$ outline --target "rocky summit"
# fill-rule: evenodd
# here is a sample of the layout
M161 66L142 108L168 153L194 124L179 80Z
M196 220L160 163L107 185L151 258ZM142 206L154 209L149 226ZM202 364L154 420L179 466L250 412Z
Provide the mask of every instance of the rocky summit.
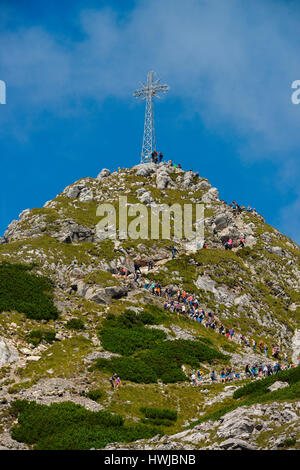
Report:
M164 162L143 164L113 172L103 168L96 178L86 177L70 185L41 208L26 209L8 227L0 241L0 449L205 449L209 450L300 449L300 375L299 370L300 342L299 287L300 283L299 246L267 223L262 215L248 207L220 199L219 190L197 173ZM204 240L195 248L187 239L176 237L173 225L170 238L152 238L149 230L144 238L123 238L119 224L113 237L112 227L98 228L102 216L97 209L101 204L113 204L119 217L119 196L125 197L129 224L135 217L136 203L150 210L161 205L204 204Z

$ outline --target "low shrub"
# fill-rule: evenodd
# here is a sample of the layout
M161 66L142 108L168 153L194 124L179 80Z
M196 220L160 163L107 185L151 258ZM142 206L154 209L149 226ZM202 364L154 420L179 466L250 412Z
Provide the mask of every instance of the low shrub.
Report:
M117 327L104 329L98 334L104 349L116 353L124 355L132 355L135 351L149 348L153 345L165 339L166 335L162 330L150 329L136 326L129 329Z
M66 323L65 327L68 329L78 330L82 330L85 329L85 325L83 321L81 319L73 318Z
M146 323L155 323L154 315L148 312L144 312L141 314L137 314L136 312L126 309L122 315L117 316L108 314L99 333L99 337L104 348L109 351L127 356L132 355L135 351L149 348L166 338L166 334L161 330L144 328Z
M127 357L113 357L109 360L101 358L97 360L94 367L97 369L104 369L110 372L118 374L122 380L129 380L136 383L156 383L158 378L157 375L151 366L135 358Z
M96 402L98 402L99 399L103 397L103 392L99 389L93 389L95 390L90 390L86 393L82 394L86 397Z
M146 418L157 419L164 419L173 421L177 421L177 412L173 410L168 409L152 408L145 407L141 407L140 410L144 415Z
M117 374L124 380L129 380L138 383L156 383L159 378L165 383L173 383L188 380L180 367L184 364L188 364L194 367L198 367L200 362L211 362L216 359L226 359L226 356L198 341L182 340L176 340L172 341L168 341L150 346L148 350L138 352L134 357L113 357L109 360L105 359L98 359L94 366L99 369L104 369Z
M146 439L154 436L157 432L157 428L147 425L125 425L124 420L120 415L102 411L93 412L71 402L53 403L49 406L23 400L17 400L11 404L11 414L18 417L18 424L13 427L11 434L13 439L33 446L34 449L43 450L88 450L92 448L100 449L105 447L108 443L115 442L131 442L140 439Z
M151 325L157 324L157 320L154 315L146 311L144 311L140 314L140 318L142 322L142 323L146 325L146 324Z
M278 448L279 447L287 448L295 446L295 445L297 441L296 437L292 438L288 438L286 439L282 442L278 444Z
M12 264L5 262L0 265L0 311L16 311L24 314L28 318L36 320L49 320L58 318L58 311L53 302L52 291L53 293L53 283L49 278L28 273L34 267L20 264Z
M28 342L36 346L42 342L40 341L44 341L51 344L55 341L56 334L55 331L49 331L51 330L46 331L40 330L32 330L27 336L27 338Z

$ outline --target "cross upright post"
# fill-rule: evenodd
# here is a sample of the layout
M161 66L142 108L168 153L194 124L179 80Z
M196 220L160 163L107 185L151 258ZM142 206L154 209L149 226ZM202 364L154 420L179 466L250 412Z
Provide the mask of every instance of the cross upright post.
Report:
M166 84L160 84L160 79L156 80L154 79L155 73L154 71L150 71L147 75L147 82L145 85L142 81L142 88L138 89L134 92L133 96L141 101L146 100L144 131L142 148L141 159L141 163L145 163L151 161L151 155L154 150L156 150L156 139L155 135L154 114L154 109L153 98L155 97L160 98L160 93L165 93L171 88Z

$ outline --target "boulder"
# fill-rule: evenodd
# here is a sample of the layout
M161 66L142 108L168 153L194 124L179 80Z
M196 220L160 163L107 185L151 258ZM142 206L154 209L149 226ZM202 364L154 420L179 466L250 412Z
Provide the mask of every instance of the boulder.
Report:
M10 341L0 337L0 366L2 366L8 363L14 362L19 360L19 356L17 350L12 344Z
M296 329L292 340L292 351L293 349L292 358L293 362L296 364L298 363L298 359L300 356L300 329L297 330Z
M75 199L79 196L81 189L78 185L73 185L68 188L66 192L66 197L70 198L71 199Z
M219 199L219 193L217 188L212 187L202 196L202 200L201 201L205 203L209 203L211 202L218 201Z
M156 170L156 166L154 163L150 162L149 163L145 163L137 165L133 168L136 170L136 174L137 176L148 177Z
M150 192L148 191L144 192L143 193L139 198L140 201L145 204L152 204L150 203L154 200L153 199Z
M184 178L181 187L184 187L182 188L186 189L190 188L193 183L193 173L191 172L186 172L184 176Z
M156 184L158 189L165 189L172 181L170 177L166 168L165 167L161 167L157 172L156 179Z
M226 438L235 438L237 437L242 438L246 438L253 432L254 428L254 421L249 418L246 413L246 409L242 408L238 408L224 415L221 419L221 423L218 429L217 433L217 437Z
M284 250L281 247L277 246L273 246L270 248L270 252L277 255L282 256L286 255L285 254Z
M88 202L93 200L93 194L92 190L88 188L84 188L80 193L79 200L82 202Z
M4 234L4 238L7 242L8 241L12 238L15 231L18 225L18 220L13 220L8 226Z
M202 189L209 189L211 188L211 184L207 181L206 180L202 180L199 184L198 182L197 188Z
M35 362L40 360L41 358L41 356L33 355L31 356L27 356L27 361L35 361Z
M229 226L232 221L232 218L226 214L219 214L215 219L216 230L219 231Z
M98 174L97 179L98 180L100 180L104 178L109 176L111 173L109 169L104 169L106 168L102 169L100 173Z
M216 285L215 281L209 278L202 276L198 276L198 278L196 282L195 283L198 288L198 289L202 289L206 291L214 293L216 292L216 288L215 285Z
M30 209L26 209L22 211L19 215L19 220L20 220L30 213L31 212Z
M220 444L220 448L226 450L256 450L256 448L248 443L240 439L236 438L230 438L224 441Z
M93 301L97 303L106 305L110 303L112 299L118 299L122 297L127 295L129 289L127 287L119 286L111 286L113 287L99 288L91 287L86 290L84 297L88 300Z
M288 387L289 386L288 382L275 381L271 386L267 388L267 391L271 392Z

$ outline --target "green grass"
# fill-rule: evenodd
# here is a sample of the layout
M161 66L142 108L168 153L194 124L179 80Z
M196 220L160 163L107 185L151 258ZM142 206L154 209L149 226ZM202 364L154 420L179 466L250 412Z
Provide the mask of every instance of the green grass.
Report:
M114 259L117 255L114 249L114 245L112 240L104 240L98 243L86 242L82 242L69 244L60 242L51 236L44 234L37 238L28 239L13 241L8 244L0 245L0 261L6 261L8 257L17 263L21 256L24 261L35 259L35 263L41 263L41 259L38 254L46 255L48 260L56 264L62 264L69 265L76 260L78 265L87 264L95 264L95 258L98 260L104 260L108 262ZM28 254L29 250L32 253Z
M24 313L27 318L38 320L46 319L44 320L56 319L58 316L58 311L53 302L52 292L53 290L53 284L51 280L45 277L35 275L29 272L32 267L18 264L10 264L5 262L0 265L0 311L16 311L20 313Z
M85 366L82 359L91 352L92 348L91 342L79 334L75 336L58 342L54 342L46 351L41 354L41 359L38 361L29 361L25 368L21 368L16 371L20 379L29 378L31 382L26 382L26 386L35 383L42 378L57 377L69 378L77 376L85 371ZM53 370L51 375L48 370Z
M156 408L141 407L140 410L145 416L142 420L143 423L158 426L172 426L177 420L177 412L173 410Z
M135 441L142 438L149 438L158 433L154 427L140 424L136 425L126 425L123 418L117 414L112 414L106 411L101 411L93 412L71 402L54 403L49 406L42 405L24 400L18 400L12 403L11 408L12 415L18 417L18 424L13 427L12 432L12 438L20 442L23 442L38 450L88 450L92 448L100 449L112 442L128 442Z
M120 284L120 281L110 273L106 271L97 270L90 273L84 278L84 281L88 284L96 284L101 286L105 288L106 287L115 286Z

